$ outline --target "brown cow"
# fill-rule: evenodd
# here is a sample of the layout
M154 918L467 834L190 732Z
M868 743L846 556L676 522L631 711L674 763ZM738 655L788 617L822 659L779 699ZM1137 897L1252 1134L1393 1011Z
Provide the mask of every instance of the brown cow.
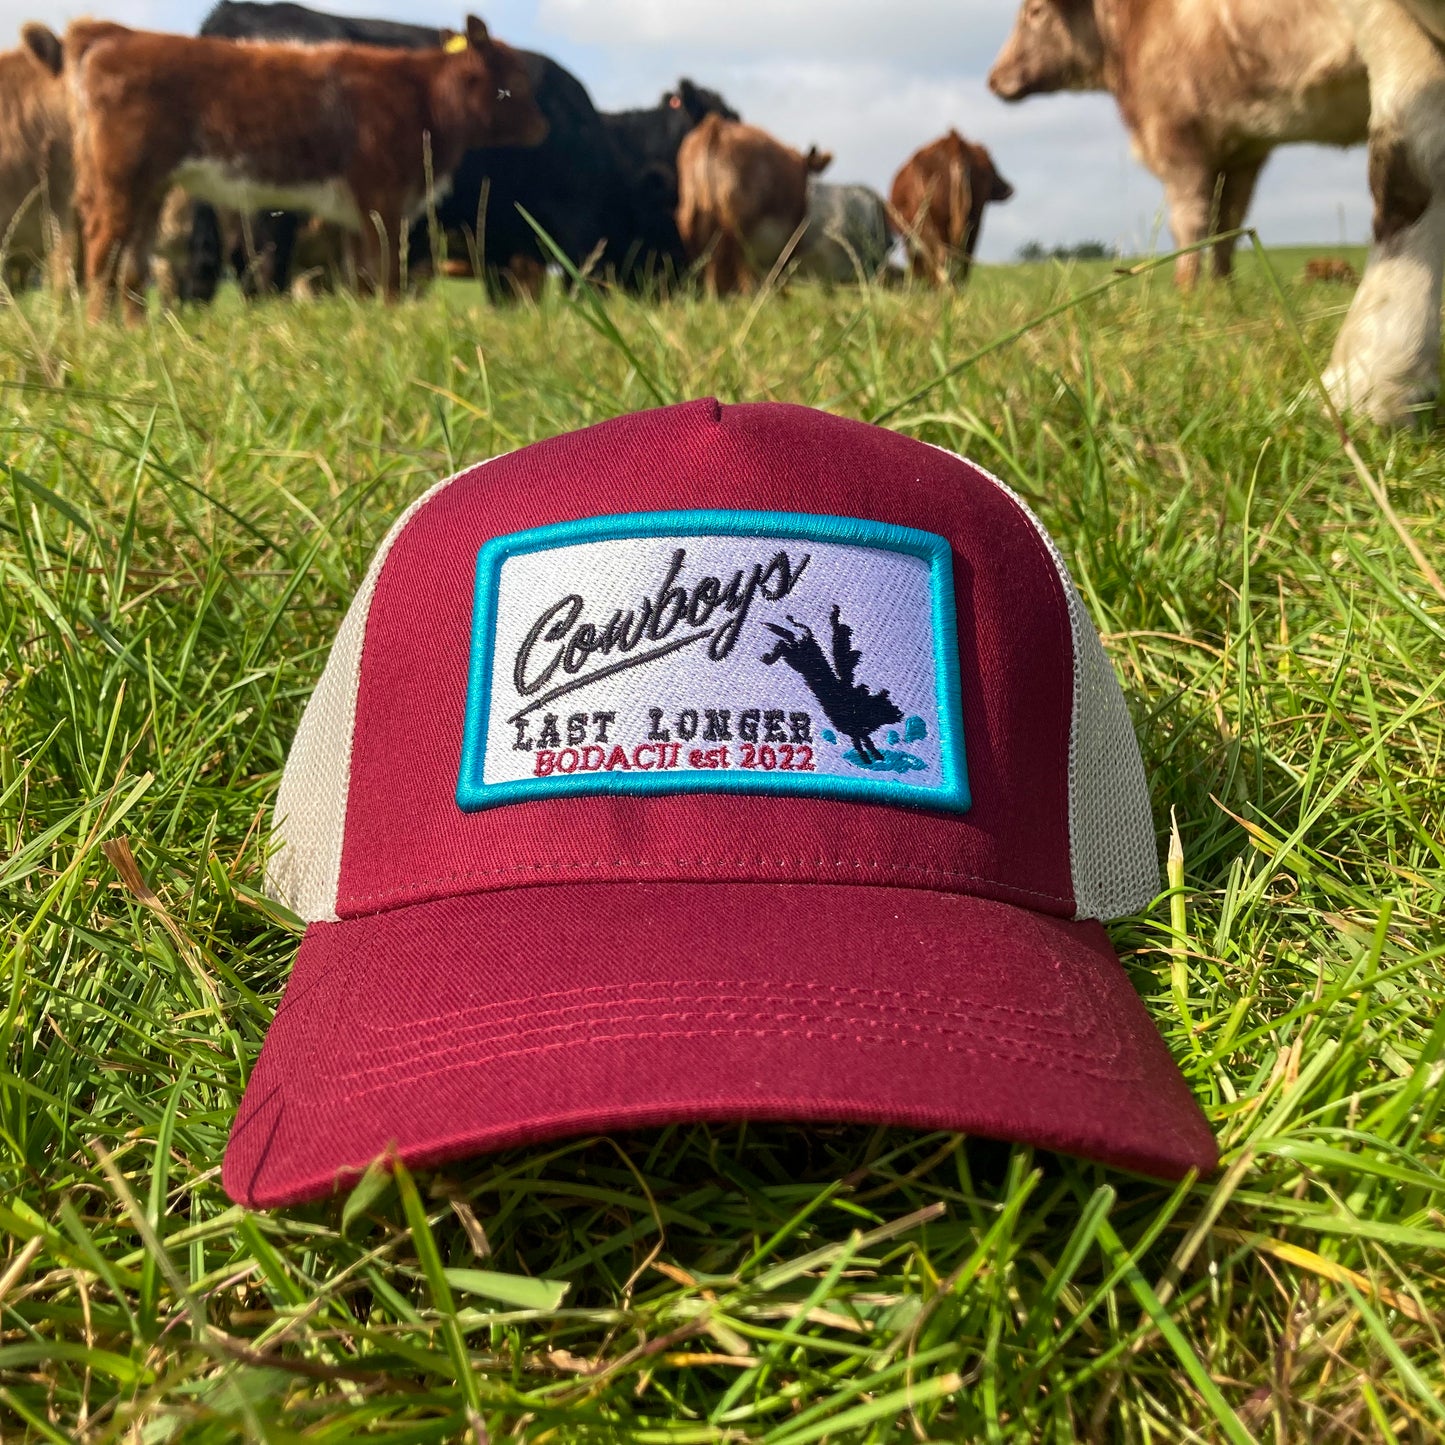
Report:
M1356 50L1354 32L1334 0L1037 0L1023 0L1014 28L988 76L991 90L1011 102L1040 92L1106 90L1114 95L1138 156L1164 184L1174 239L1180 248L1243 224L1260 170L1274 145L1297 142L1351 145L1365 140L1370 108L1365 66ZM1192 285L1200 270L1198 251L1178 258L1175 274L1180 285ZM1230 238L1212 248L1215 275L1229 274L1235 242Z
M93 319L105 314L119 271L129 318L140 317L157 218L171 182L217 205L251 211L269 208L302 209L338 223L359 238L362 276L395 297L401 269L387 262L406 241L409 221L426 202L428 159L435 182L446 179L468 148L484 145L536 145L548 128L533 99L523 62L512 49L491 39L481 21L469 16L465 33L432 50L394 51L342 43L307 47L138 32L102 22L76 22L65 34L65 64L72 79L77 181Z
M690 259L705 257L705 280L712 293L720 295L751 288L782 259L807 218L807 177L821 172L831 163L832 155L813 148L805 155L788 147L759 128L711 114L687 134L678 151L678 229Z
M1302 277L1308 283L1332 283L1353 286L1358 286L1359 276L1354 267L1340 258L1315 257L1307 260Z
M49 256L56 280L61 277L71 212L72 174L69 125L65 86L61 76L61 41L45 26L31 23L21 28L22 47L0 54L0 261L7 286L22 286Z
M909 250L913 277L941 286L954 274L966 281L979 237L984 209L988 203L1009 201L1014 188L1000 175L987 148L964 140L955 129L913 153L896 174L890 194L890 217Z

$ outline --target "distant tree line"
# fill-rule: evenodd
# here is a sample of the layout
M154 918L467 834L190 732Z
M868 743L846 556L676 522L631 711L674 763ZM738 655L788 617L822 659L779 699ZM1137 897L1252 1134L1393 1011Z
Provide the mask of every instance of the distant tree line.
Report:
M1088 240L1072 244L1048 247L1036 240L1031 240L1017 250L1017 260L1024 262L1036 262L1046 260L1097 260L1114 259L1119 254L1117 248L1102 241Z

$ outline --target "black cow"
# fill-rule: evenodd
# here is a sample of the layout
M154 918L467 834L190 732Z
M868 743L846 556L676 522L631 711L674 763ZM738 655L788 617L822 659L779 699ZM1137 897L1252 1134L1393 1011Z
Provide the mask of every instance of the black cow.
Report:
M549 57L522 51L535 97L551 128L542 145L530 148L493 147L468 152L453 174L449 190L435 201L436 222L443 231L459 228L478 236L478 247L491 278L517 256L545 262L552 259L517 208L524 208L578 267L592 259L632 283L661 261L680 266L682 259L673 216L676 199L675 154L682 137L711 108L732 116L720 97L685 82L657 108L610 117L598 113L582 83ZM440 43L437 29L390 21L337 16L292 3L220 0L201 26L201 34L234 39L287 39L313 43L333 41L424 49ZM298 218L277 213L252 219L251 256L235 258L247 289L286 289ZM429 221L418 221L409 244L413 268L430 259ZM196 278L192 294L209 295L204 278Z
M674 219L678 203L677 152L686 134L712 112L732 121L740 119L717 92L702 88L684 77L675 91L665 92L656 107L603 114L602 118L610 137L618 163L627 179L632 217L627 251L612 260L622 275L630 277L651 265L661 273L680 274L689 262Z

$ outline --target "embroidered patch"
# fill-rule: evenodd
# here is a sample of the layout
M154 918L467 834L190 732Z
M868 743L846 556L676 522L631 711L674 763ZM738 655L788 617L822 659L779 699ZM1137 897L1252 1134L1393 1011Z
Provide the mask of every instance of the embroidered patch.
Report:
M769 512L694 511L606 516L494 538L479 551L458 805L469 811L558 793L707 791L813 795L962 811L969 808L950 549L932 533L856 519Z

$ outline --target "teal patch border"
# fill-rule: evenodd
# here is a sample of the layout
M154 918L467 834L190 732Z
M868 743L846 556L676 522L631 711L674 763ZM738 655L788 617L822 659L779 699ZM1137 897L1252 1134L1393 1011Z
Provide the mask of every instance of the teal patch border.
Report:
M957 812L971 807L964 740L951 548L943 537L921 530L867 520L825 515L739 510L685 510L599 516L500 536L483 545L478 554L463 742L456 801L462 810L471 812L536 798L596 793L653 795L692 792L810 796ZM483 781L493 662L499 572L507 558L580 543L654 536L730 536L826 542L910 554L929 565L933 639L939 706L940 787L925 789L874 775L851 777L817 774L686 771L660 773L570 774L487 783Z

